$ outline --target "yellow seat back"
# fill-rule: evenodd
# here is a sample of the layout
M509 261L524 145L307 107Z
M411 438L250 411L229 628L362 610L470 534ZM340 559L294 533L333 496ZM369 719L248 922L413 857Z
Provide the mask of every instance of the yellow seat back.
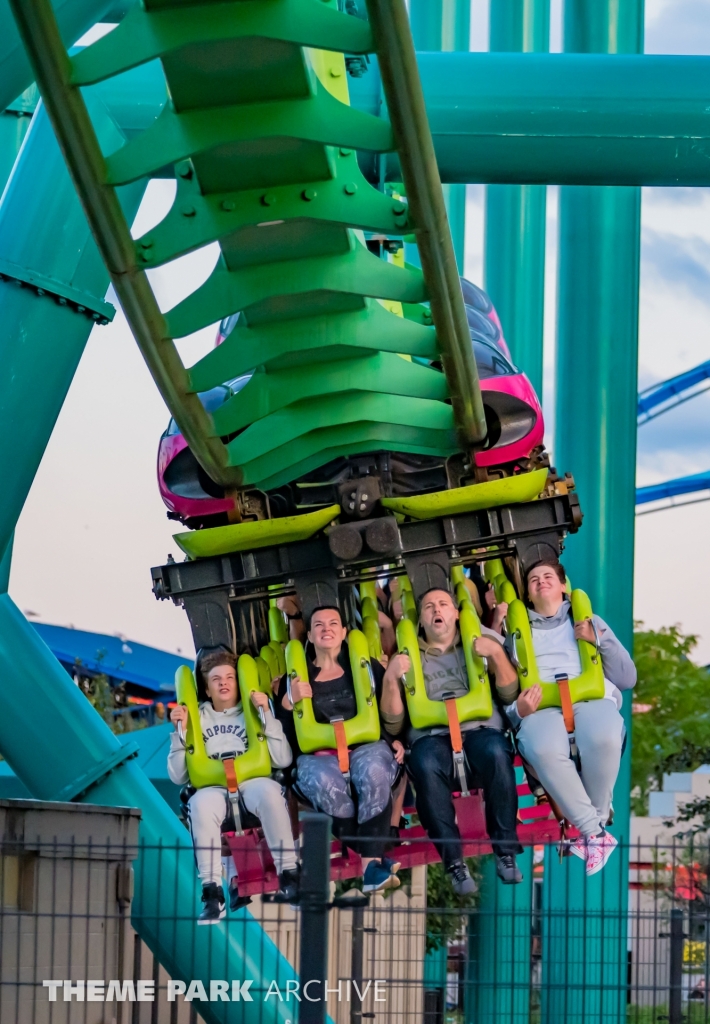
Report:
M380 721L374 690L374 678L371 673L370 654L367 639L361 631L353 630L348 634L347 643L357 705L357 715L344 723L347 746L377 741L380 737ZM332 724L316 722L311 699L305 698L294 705L294 723L300 748L305 753L328 749L337 749L335 734ZM291 640L286 649L286 659L287 669L290 677L296 676L305 681L309 679L304 647L299 641Z
M377 602L376 585L374 581L368 581L360 584L360 591L362 630L367 640L371 658L380 661L383 656L379 623L379 610Z
M526 607L522 601L517 599L510 603L507 616L508 633L512 637L521 689L525 690L537 683L541 685L543 693L540 708L561 706L558 683L552 682L543 682L540 678L534 651L531 628ZM578 639L578 645L582 669L581 675L569 681L570 696L573 703L604 698L605 691L603 665L594 644ZM570 597L574 622L580 622L592 617L591 603L586 593L580 590L573 590Z
M481 635L480 622L464 585L459 583L457 589L462 588L459 617L459 627L469 683L469 693L455 700L459 721L484 720L490 718L493 712L491 689L483 660L474 653L473 644L476 638ZM411 667L405 679L405 696L412 725L417 729L449 724L444 701L430 699L427 694L419 648L416 628L408 618L403 618L397 626L398 651L408 655L411 661Z
M222 761L208 757L201 728L195 678L192 670L182 665L176 672L176 693L178 703L186 707L188 712L188 721L185 739L187 768L191 784L196 788L211 786L228 786ZM270 776L272 767L266 740L257 710L250 701L250 694L261 689L257 662L247 654L239 656L237 669L239 690L245 719L248 746L246 752L237 757L234 763L238 784L252 778Z

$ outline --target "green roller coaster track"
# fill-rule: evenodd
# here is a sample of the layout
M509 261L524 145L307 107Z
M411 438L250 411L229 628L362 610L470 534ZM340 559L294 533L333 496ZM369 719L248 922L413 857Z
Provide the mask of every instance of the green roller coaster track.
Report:
M383 448L443 457L481 442L486 432L484 411L404 1L369 3L370 22L339 12L337 0L238 0L232 3L189 5L153 0L134 7L115 30L69 59L47 0L24 0L13 7L49 113L99 247L138 344L170 410L202 466L216 482L228 488L274 488L339 455ZM113 152L102 154L81 89L156 59L161 62L171 100L151 127ZM178 190L172 208L160 225L133 241L115 189L154 174L174 164ZM208 280L167 313L161 313L145 272L216 241L220 255ZM349 107L344 54L364 54L377 51L392 123ZM408 201L369 185L358 166L356 149L382 154L398 149ZM222 345L187 370L173 342L236 312L239 323ZM385 236L416 234L423 271L397 266L369 252L362 231ZM250 372L250 382L212 418L204 409L196 393ZM441 360L445 372L411 361L412 356Z

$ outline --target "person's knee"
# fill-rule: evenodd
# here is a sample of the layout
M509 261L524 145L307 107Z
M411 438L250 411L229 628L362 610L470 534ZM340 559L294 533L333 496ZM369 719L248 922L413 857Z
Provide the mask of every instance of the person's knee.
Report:
M285 806L282 788L276 781L270 778L259 778L250 780L242 786L242 793L245 804L248 810L260 818L269 813L276 813L281 809L281 805Z
M488 743L486 754L486 760L495 771L512 771L512 759L510 750L502 735L500 735L500 739L496 738L495 742Z
M408 769L413 776L424 780L442 772L442 760L439 755L438 746L429 742L428 737L419 740L413 745L408 762Z
M602 766L607 770L612 765L620 762L622 741L621 736L610 733L602 734L588 738L584 743L580 743L580 755L592 760L594 764Z
M558 723L554 722L536 722L530 721L525 718L518 735L518 744L524 759L533 765L537 764L552 765L569 759L569 743L566 734L558 736L555 734L560 731L554 728ZM531 715L529 720L535 716Z
M226 800L222 794L208 789L201 789L194 793L188 803L189 813L192 821L206 827L212 825L220 826L227 813Z

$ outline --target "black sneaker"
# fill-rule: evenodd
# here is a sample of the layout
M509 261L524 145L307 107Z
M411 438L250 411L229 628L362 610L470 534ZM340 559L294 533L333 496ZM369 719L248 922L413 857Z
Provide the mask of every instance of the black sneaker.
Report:
M465 896L474 894L477 890L477 885L471 876L467 865L462 861L457 861L448 866L447 871L455 893L460 896Z
M251 896L240 896L238 889L238 880L236 877L231 880L229 887L229 899L230 911L234 912L252 902Z
M202 901L205 905L197 920L197 925L209 925L216 924L226 916L226 911L224 895L222 886L215 883L203 884Z
M300 872L298 868L295 869L285 869L279 876L279 888L277 892L273 894L273 903L288 903L292 905L297 904L299 896L299 888Z
M496 856L496 870L498 876L504 884L519 884L523 879L522 873L518 867L515 856L511 854Z

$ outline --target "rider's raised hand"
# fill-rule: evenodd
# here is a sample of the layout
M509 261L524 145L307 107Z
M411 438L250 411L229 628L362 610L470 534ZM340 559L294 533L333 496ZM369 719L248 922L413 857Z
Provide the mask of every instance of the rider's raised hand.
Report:
M182 705L177 705L170 710L170 721L174 724L176 729L181 724L185 727L188 720L188 715L187 708Z
M399 653L391 657L387 670L387 675L391 678L395 678L400 679L410 671L411 667L411 659L407 654Z
M537 683L525 690L517 697L517 711L519 716L523 718L535 712L538 708L542 699L542 686Z
M586 619L575 624L574 629L575 638L578 640L583 640L592 644L596 644L596 638L592 627L592 623L590 619Z
M294 704L305 698L312 698L313 695L311 686L309 682L301 680L298 676L291 680L291 696Z

